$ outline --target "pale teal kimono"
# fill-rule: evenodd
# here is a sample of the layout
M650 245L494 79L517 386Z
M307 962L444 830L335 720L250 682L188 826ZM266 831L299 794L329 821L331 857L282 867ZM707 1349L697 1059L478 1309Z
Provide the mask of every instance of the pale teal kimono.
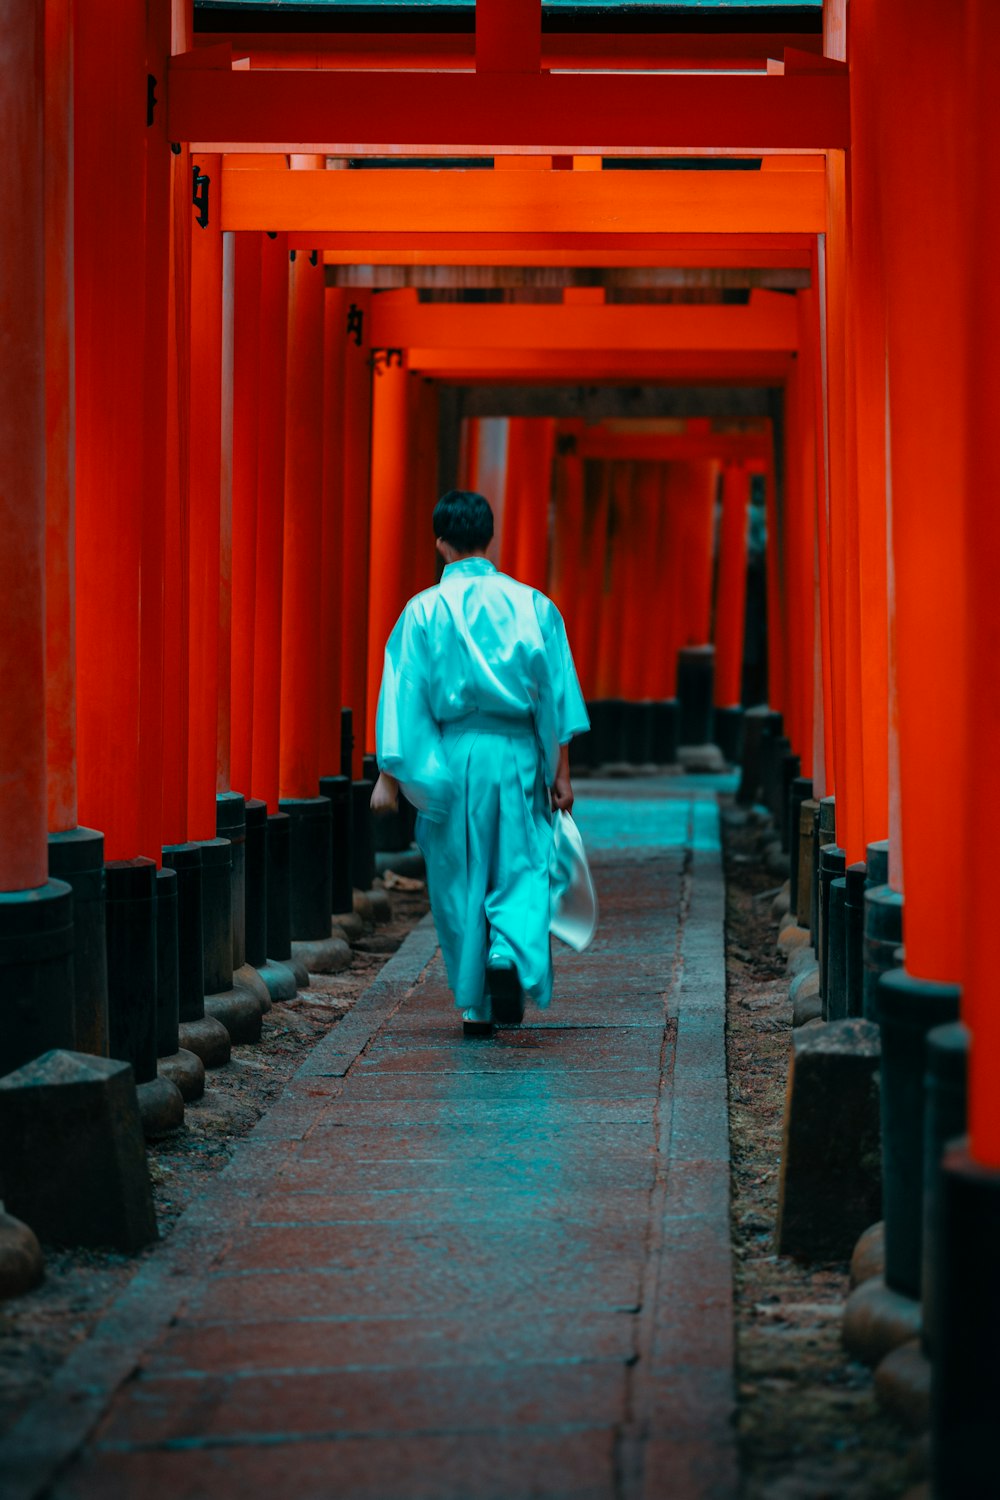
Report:
M549 933L549 862L552 839L548 790L556 774L560 746L590 726L560 612L547 596L502 574L486 558L468 558L445 567L440 584L409 601L387 642L377 717L378 766L395 777L418 810L416 837L425 856L432 909L456 1005L462 1009L483 1007L487 960L515 963L527 996L544 1008L552 996L552 970Z

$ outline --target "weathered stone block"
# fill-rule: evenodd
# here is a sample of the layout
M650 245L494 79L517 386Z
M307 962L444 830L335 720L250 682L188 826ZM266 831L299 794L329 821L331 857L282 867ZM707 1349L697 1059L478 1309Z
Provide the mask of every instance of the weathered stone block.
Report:
M875 1389L880 1405L894 1416L911 1431L918 1433L927 1429L930 1423L931 1365L918 1340L911 1340L895 1349L883 1358L876 1368L874 1378Z
M815 1261L848 1259L860 1233L878 1216L881 1204L881 1181L878 1088L879 1038L876 1026L853 1019L816 1027L803 1027L794 1033L786 1102L777 1240L779 1252Z
M73 1245L106 1245L132 1252L158 1238L133 1070L128 1063L58 1049L46 1053L0 1081L0 1168L8 1210L29 1224L41 1240Z

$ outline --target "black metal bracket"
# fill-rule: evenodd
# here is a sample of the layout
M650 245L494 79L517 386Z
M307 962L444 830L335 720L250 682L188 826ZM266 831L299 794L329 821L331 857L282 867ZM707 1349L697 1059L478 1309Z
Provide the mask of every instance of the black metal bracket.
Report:
M377 349L372 351L370 363L376 376L381 376L385 371L394 365L399 368L403 368L403 350L399 348L392 348L388 349Z
M318 251L314 249L309 253L309 264L314 267L318 265L319 260Z
M363 338L364 310L352 302L349 307L347 317L346 334L347 338L353 337L356 346L361 346Z
M197 211L196 222L202 228L208 227L209 221L209 202L210 176L200 172L197 164L192 164L193 183L192 198L193 205Z
M156 95L157 79L153 74L147 74L147 96L146 119L147 127L151 127L154 123L155 111L158 101Z

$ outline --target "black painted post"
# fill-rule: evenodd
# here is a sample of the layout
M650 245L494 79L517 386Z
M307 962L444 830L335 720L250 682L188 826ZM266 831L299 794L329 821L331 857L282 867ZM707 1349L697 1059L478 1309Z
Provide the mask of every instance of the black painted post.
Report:
M267 803L259 799L247 799L245 806L245 961L260 970L267 962Z
M371 780L364 778L352 783L352 874L353 888L363 891L371 890L375 875L375 866L372 836L372 815L370 806L373 784Z
M278 806L289 817L289 897L290 933L292 941L327 941L331 936L332 866L332 837L331 804L326 796L281 799Z
M229 991L233 985L233 952L231 886L231 845L226 838L201 841L204 987L207 996Z
M831 921L831 886L833 881L844 874L846 859L844 850L835 845L824 845L820 851L820 905L819 926L820 936L817 954L819 962L820 990L824 1019L831 1019L830 1007ZM841 920L840 929L841 941L843 934L843 924ZM842 979L843 971L841 965L839 972Z
M947 1144L967 1134L967 1086L969 1031L960 1021L933 1029L927 1035L925 1092L924 1189L924 1229L922 1277L922 1340L925 1353L932 1359L948 1333L939 1324L940 1273L943 1191L942 1162Z
M53 1048L73 1049L75 1039L73 891L63 880L49 880L45 886L28 891L0 892L0 1074L6 1074Z
M863 977L862 990L863 1018L873 1021L878 1021L877 993L880 977L897 966L896 953L902 940L903 897L886 884L866 889L864 900Z
M291 958L290 892L289 877L290 840L289 819L285 812L268 815L267 848L267 949L269 958L286 963Z
M49 876L70 885L73 895L72 907L75 1026L75 1050L102 1056L108 1056L108 1008L106 942L104 900L104 835L98 831L81 826L64 832L49 834Z
M671 765L677 762L678 730L678 717L679 707L676 699L655 700L653 707L653 747L652 758L655 765Z
M231 791L217 795L217 837L229 840L231 861L230 888L232 938L232 964L234 972L246 963L246 817L244 796Z
M1000 1171L974 1161L964 1140L950 1145L942 1165L941 1234L935 1326L939 1331L932 1368L931 1411L931 1456L934 1500L979 1500L995 1491L997 1424L997 1351L1000 1334Z
M353 754L354 742L352 709L348 707L342 707L341 713L340 771L340 775L350 780L353 775Z
M885 1222L885 1280L889 1288L917 1300L921 1292L924 1191L925 1087L927 1036L932 1029L958 1020L960 990L955 986L914 979L898 967L880 976L877 991L877 1018L881 1033L881 1106L884 1216Z
M202 903L202 847L198 842L164 846L162 856L164 865L175 871L177 877L176 902L178 945L178 1005L179 1023L186 1024L204 1019L204 949Z
M867 883L867 866L863 860L847 866L845 873L845 976L846 1014L851 1017L863 1016L864 928L864 900Z
M156 864L148 858L106 863L106 916L109 1013L109 1045L111 1057L131 1063L137 1086L157 1078L157 961L156 918Z
M813 783L810 778L796 776L791 785L789 795L789 816L790 892L790 910L797 916L799 907L798 890L798 881L801 851L800 812L802 803L812 798Z
M353 903L352 862L353 820L351 781L348 775L321 777L319 784L320 795L329 798L331 810L331 907L333 913L340 915L351 912Z
M179 1050L179 971L177 875L175 870L166 865L156 874L156 941L157 947L156 1024L156 1050L158 1058L171 1057Z
M680 705L680 744L687 746L705 745L713 741L713 716L715 648L711 645L680 647L677 663L677 694Z

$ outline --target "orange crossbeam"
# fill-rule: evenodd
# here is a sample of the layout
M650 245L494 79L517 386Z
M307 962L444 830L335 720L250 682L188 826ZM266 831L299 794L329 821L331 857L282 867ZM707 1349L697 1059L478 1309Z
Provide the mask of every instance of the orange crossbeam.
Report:
M708 354L694 351L676 353L642 350L553 350L413 348L408 351L409 367L430 378L465 382L571 384L629 383L710 384L750 384L777 385L783 383L794 360L794 351L720 351Z
M727 233L822 233L826 225L824 176L821 171L781 170L753 172L688 171L628 172L516 172L407 170L360 172L303 171L287 172L242 165L238 154L225 160L222 188L222 223L225 230L325 232L406 236L441 232L505 236L543 233L554 247L567 235L610 235L616 237L676 232Z
M270 143L273 149L341 155L413 153L439 155L523 152L531 154L584 154L638 151L651 156L710 147L735 152L822 150L849 145L848 79L839 73L786 75L549 73L519 75L516 90L504 74L375 70L260 70L194 66L178 57L168 72L168 135L171 140L198 143L201 149L225 150Z
M577 439L576 454L583 459L654 461L692 461L706 459L734 460L766 459L771 449L770 436L762 434L716 434L710 433L652 434L610 433L598 429L585 433Z
M230 44L234 56L248 57L251 69L287 68L468 70L476 63L474 33L225 33L201 33L195 40L196 50ZM809 34L762 33L741 34L585 33L541 36L541 65L543 69L609 68L647 70L654 67L749 70L766 66L767 59L781 59L787 47L820 52L820 38Z
M412 290L380 294L372 304L372 341L374 348L444 348L453 350L646 351L660 354L681 351L791 351L798 347L798 328L795 298L754 290L747 305L697 304L636 305L605 304L490 304L420 303Z
M288 244L297 249L321 248L326 265L371 266L422 266L427 265L639 268L804 269L811 268L811 251L805 236L716 236L699 238L691 236L656 236L657 249L560 248L527 250L429 250L412 247L381 249L374 255L360 248L324 248L331 240L340 241L342 236L320 236L318 246L315 237L289 233Z

